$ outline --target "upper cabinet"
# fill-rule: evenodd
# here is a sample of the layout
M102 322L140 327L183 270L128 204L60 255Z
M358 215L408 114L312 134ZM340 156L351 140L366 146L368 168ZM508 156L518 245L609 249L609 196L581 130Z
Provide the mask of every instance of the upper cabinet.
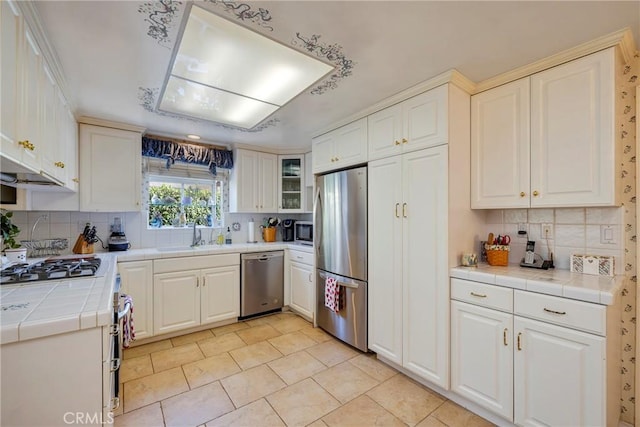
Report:
M604 50L479 94L472 97L471 156L471 198L472 208L559 207L586 206L614 206L619 203L616 171L618 154L615 139L615 113L614 109L616 53L614 47Z
M141 157L142 148L141 144L142 130L127 130L80 123L80 211L115 212L132 212L141 210L141 178L142 174Z
M239 213L243 212L248 213L262 212L273 213L278 212L278 155L237 148L234 152L234 167L231 171L230 178L230 190L229 194L230 204L230 212Z
M447 143L447 117L446 113L447 85L443 85L372 114L368 116L368 154L369 160L385 158L389 156Z
M313 173L321 173L367 162L367 118L365 117L312 139L313 157Z
M289 213L300 213L304 211L305 185L305 178L304 174L305 170L305 155L282 155L278 157L278 193L279 197L278 206L278 212Z

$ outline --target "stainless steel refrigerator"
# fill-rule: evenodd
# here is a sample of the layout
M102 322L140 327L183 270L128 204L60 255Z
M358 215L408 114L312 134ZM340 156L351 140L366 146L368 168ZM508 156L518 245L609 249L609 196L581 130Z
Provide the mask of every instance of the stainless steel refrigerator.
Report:
M316 197L314 205L314 241L316 256L316 315L317 325L339 339L363 351L367 350L367 166L327 174L316 177ZM325 285L328 278L334 278L339 286L339 304L337 312L325 306Z

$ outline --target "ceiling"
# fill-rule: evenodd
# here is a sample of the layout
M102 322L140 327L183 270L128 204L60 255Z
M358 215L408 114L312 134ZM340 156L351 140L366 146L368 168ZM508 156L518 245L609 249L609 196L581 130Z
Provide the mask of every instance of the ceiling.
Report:
M217 0L198 0L193 3L269 37L337 65L335 75L319 81L251 131L158 112L156 106L185 14L193 2L162 0L153 2L125 1L44 1L34 2L45 32L57 56L66 80L66 88L77 117L88 116L142 126L155 134L184 138L186 134L200 134L203 141L224 145L245 144L277 150L310 148L312 137L328 129L330 125L416 84L454 68L475 83L626 27L632 29L636 46L640 46L640 1L536 1L532 2L512 1L270 1L240 2Z

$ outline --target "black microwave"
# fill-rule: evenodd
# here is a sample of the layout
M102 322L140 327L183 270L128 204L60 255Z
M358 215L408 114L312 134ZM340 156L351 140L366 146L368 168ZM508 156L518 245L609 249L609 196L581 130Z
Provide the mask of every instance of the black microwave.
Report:
M294 225L294 237L295 243L303 244L308 245L313 245L313 222L309 221L296 221Z

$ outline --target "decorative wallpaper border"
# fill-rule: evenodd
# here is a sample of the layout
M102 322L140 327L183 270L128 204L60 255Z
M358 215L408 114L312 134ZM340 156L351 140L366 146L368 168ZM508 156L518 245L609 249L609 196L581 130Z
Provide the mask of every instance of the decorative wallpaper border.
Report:
M249 4L228 0L203 0L220 7L226 12L235 16L236 19L243 21L248 21L270 31L275 30L270 24L272 19L269 10L259 7L257 11L252 8Z
M147 35L157 41L158 44L168 49L172 49L173 43L169 36L169 30L174 27L176 18L177 18L182 5L182 1L174 0L157 0L143 3L138 8L138 12L146 16L143 20L149 24Z

